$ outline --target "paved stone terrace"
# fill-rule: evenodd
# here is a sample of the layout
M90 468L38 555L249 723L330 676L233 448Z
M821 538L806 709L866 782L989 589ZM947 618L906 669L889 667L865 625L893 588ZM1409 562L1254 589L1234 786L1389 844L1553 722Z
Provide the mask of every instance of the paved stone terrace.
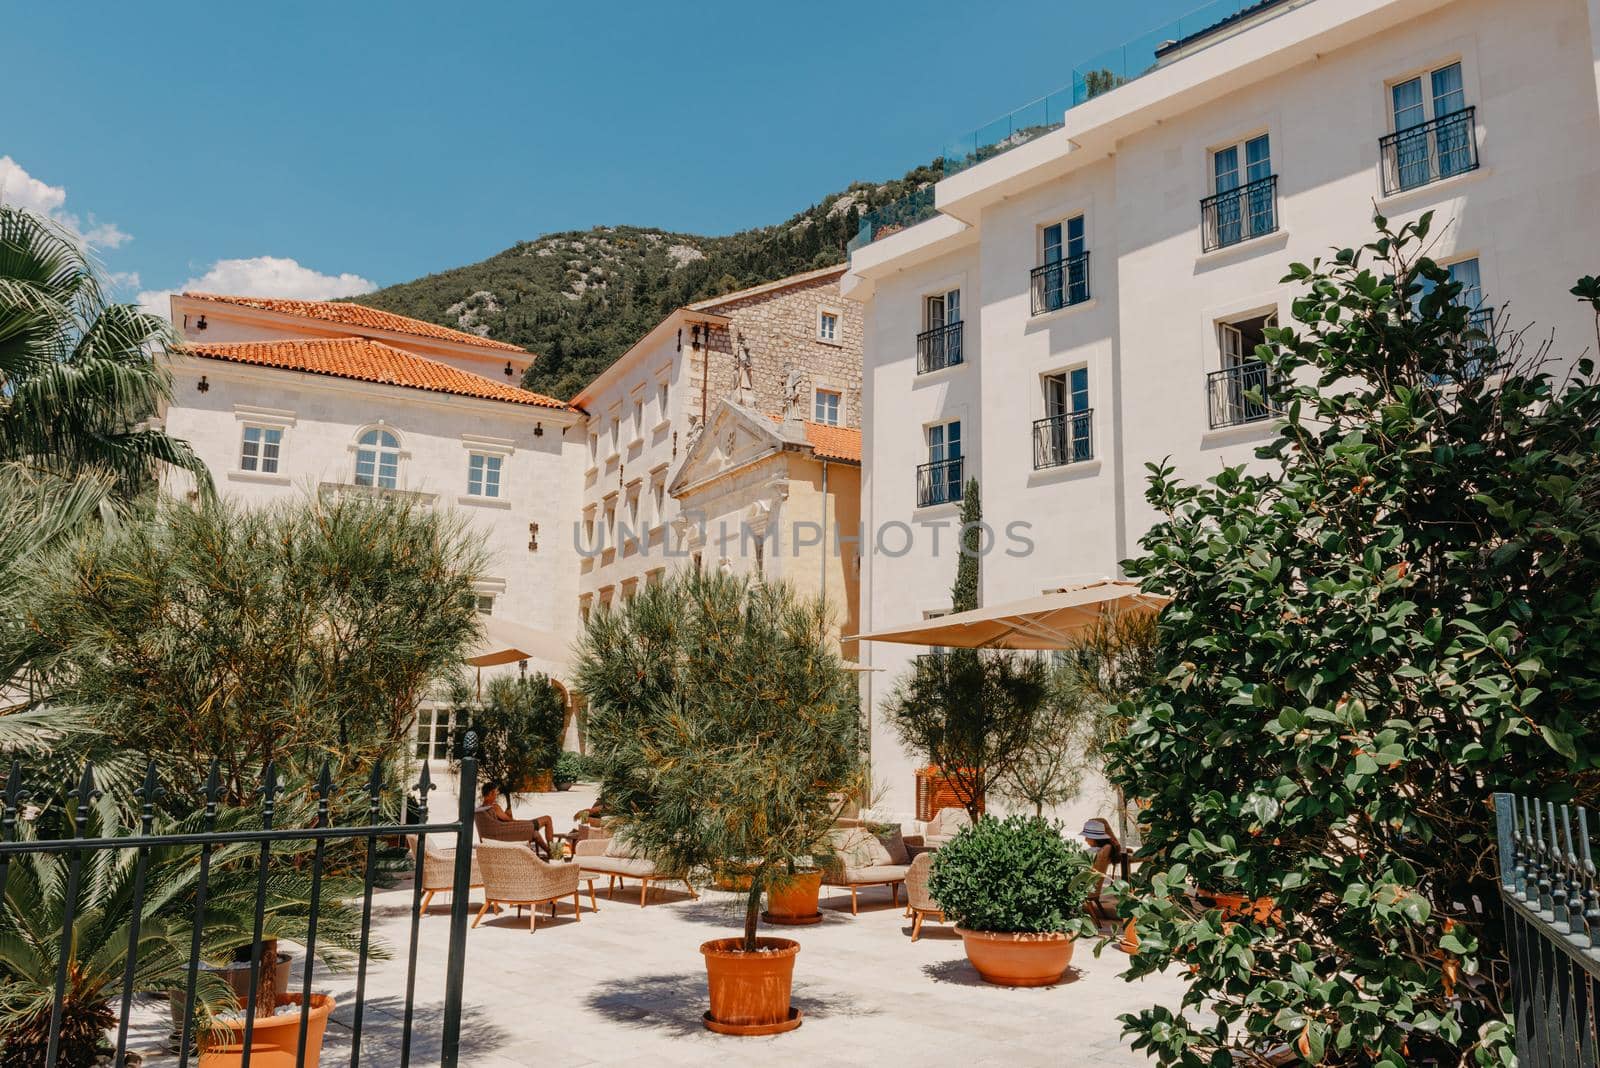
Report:
M1080 945L1066 982L1053 988L1014 990L985 985L967 963L959 937L949 928L929 922L915 945L909 939L909 923L883 890L864 891L860 916L851 917L848 894L823 893L824 922L813 927L766 930L799 940L793 1000L806 1020L794 1033L763 1038L720 1037L703 1029L706 989L700 942L738 933L740 896L712 891L693 902L683 891L657 890L646 908L639 907L637 885L608 901L601 879L597 914L585 906L579 922L565 906L552 922L545 911L534 934L509 910L468 932L462 1063L473 1068L542 1065L694 1065L777 1060L818 1065L1144 1065L1150 1062L1123 1046L1117 1015L1159 1002L1178 1008L1183 988L1172 976L1155 976L1133 985L1117 977L1126 957L1109 946L1099 958ZM411 888L405 883L374 897L374 932L396 950L395 958L370 964L361 1064L398 1065ZM437 1064L449 917L448 897L440 895L421 925L413 1064ZM324 976L316 985L339 1000L321 1060L326 1067L348 1064L354 974ZM588 799L576 792L523 798L518 815L550 811L561 829ZM164 1029L164 1013L140 1013L139 1043L149 1050ZM153 1068L176 1060L159 1054L145 1061Z

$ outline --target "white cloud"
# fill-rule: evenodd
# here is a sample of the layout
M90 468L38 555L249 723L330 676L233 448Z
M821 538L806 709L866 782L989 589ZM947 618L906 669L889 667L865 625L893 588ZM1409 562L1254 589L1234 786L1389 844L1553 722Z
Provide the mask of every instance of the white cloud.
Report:
M131 240L131 236L114 224L100 222L90 213L86 226L75 213L64 210L67 193L64 187L54 186L32 176L8 155L0 156L0 200L50 218L79 236L92 247L114 249Z
M169 298L174 292L195 291L221 294L317 300L367 293L377 288L374 283L356 274L326 275L300 264L292 258L261 256L251 258L218 260L204 274L191 278L175 289L142 291L138 296L138 303L150 311L165 315L169 310Z

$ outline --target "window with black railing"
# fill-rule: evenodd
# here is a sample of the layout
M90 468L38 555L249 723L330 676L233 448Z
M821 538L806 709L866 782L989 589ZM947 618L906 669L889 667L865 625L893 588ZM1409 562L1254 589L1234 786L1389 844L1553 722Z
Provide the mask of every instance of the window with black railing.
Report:
M1093 408L1079 411L1062 413L1035 421L1033 425L1034 441L1034 469L1039 470L1093 459L1092 417Z
M1206 378L1210 428L1215 429L1243 425L1266 419L1273 413L1267 401L1267 391L1270 380L1268 368L1262 361L1256 360L1236 364L1208 374Z
M1277 199L1277 175L1273 174L1215 194L1200 201L1203 251L1209 252L1275 232L1278 228Z
M922 374L961 364L963 360L963 322L957 321L933 327L917 335L917 372Z
M963 458L959 456L920 465L917 470L917 491L918 507L928 507L961 501L963 489Z
M1030 271L1030 284L1033 316L1086 302L1090 299L1089 268L1089 252L1084 252L1076 256L1046 263Z
M1479 162L1476 136L1475 107L1469 106L1381 137L1380 142L1384 195L1390 195L1423 186L1477 169Z

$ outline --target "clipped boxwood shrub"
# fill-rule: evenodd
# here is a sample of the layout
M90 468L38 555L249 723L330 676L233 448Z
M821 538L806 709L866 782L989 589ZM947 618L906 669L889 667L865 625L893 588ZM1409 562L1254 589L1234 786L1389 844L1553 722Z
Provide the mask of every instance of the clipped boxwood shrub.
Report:
M562 751L556 761L552 772L553 782L557 790L566 790L584 776L585 767L582 755L569 751Z
M1000 932L1093 934L1083 907L1096 879L1087 852L1063 836L1060 824L1035 817L1015 815L1002 819L986 817L962 831L936 853L928 887L950 921L969 930Z

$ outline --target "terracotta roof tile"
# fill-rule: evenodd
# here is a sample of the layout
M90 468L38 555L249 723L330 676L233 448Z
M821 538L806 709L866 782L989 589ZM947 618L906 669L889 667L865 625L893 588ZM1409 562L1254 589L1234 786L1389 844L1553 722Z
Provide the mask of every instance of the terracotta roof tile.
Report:
M224 343L186 342L179 351L188 355L470 397L566 410L570 407L559 400L506 384L368 338L331 338Z
M191 299L211 301L304 317L354 327L381 330L529 355L526 350L517 346L393 313L353 303L276 298L221 295L187 291L183 296Z
M859 429L823 424L807 421L805 425L806 436L816 456L822 459L839 460L860 463L862 458L862 437Z

